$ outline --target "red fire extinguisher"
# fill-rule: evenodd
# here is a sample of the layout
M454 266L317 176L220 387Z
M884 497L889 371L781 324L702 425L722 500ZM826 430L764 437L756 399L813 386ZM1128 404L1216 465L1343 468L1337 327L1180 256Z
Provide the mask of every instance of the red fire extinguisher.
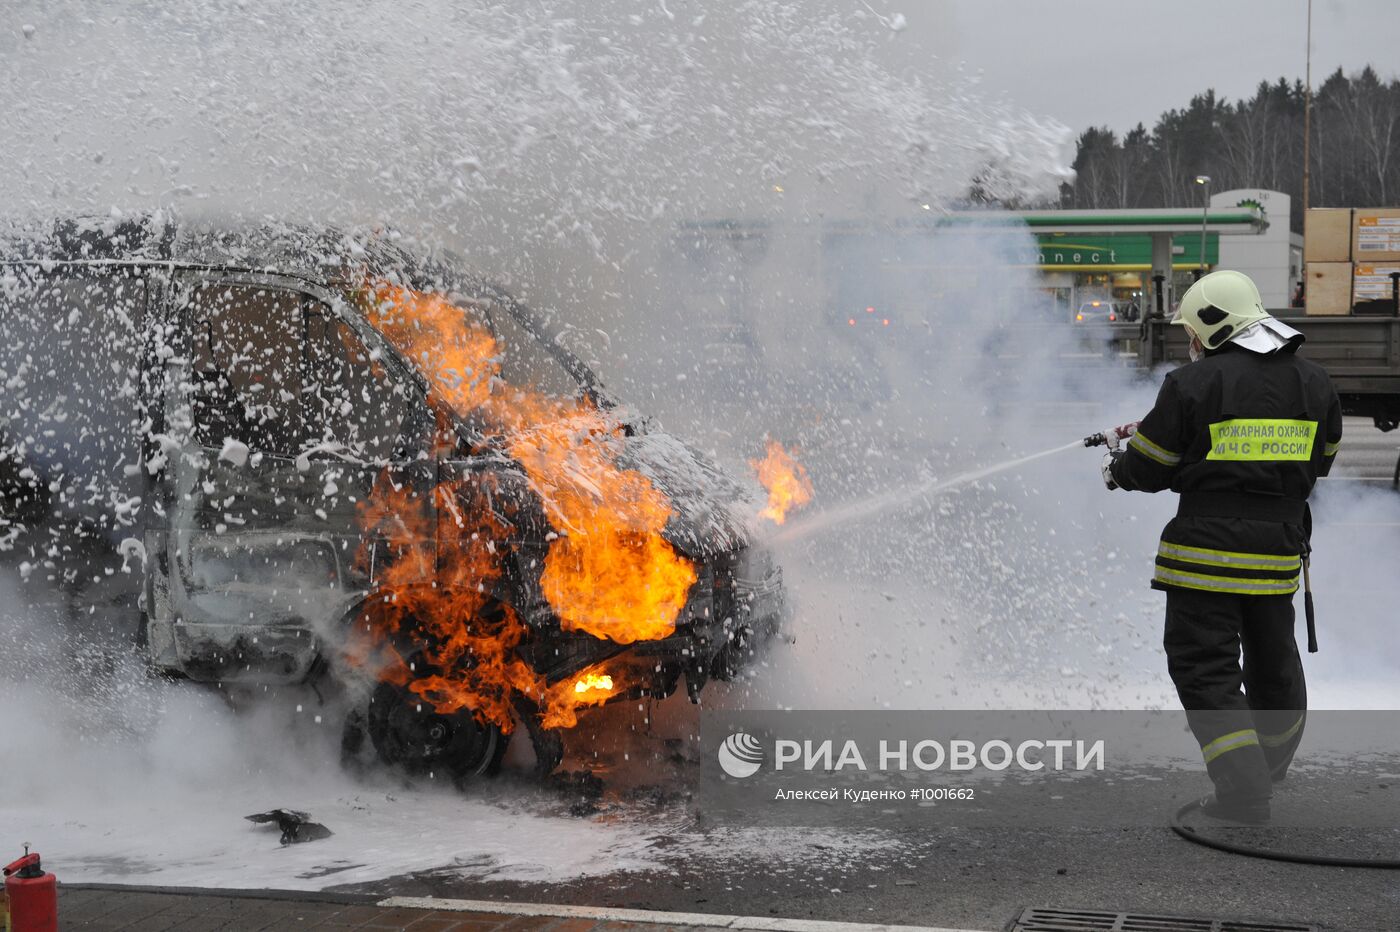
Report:
M55 875L42 871L39 853L30 853L25 845L25 856L3 868L6 915L5 932L57 932L57 884Z

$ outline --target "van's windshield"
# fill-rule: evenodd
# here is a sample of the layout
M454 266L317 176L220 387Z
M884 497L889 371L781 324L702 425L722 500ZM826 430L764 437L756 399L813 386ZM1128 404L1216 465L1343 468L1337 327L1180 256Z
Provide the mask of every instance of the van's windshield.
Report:
M486 307L486 315L503 354L501 361L501 378L509 385L532 387L548 394L564 397L575 396L586 386L577 373L586 372L581 362L575 359L561 346L548 344L545 335L537 336L520 321L512 310L497 304Z
M560 347L547 343L508 308L497 302L450 298L382 281L371 282L351 296L369 324L429 383L432 393L465 420L490 433L509 432L539 424L556 422L596 409L597 397L587 369Z

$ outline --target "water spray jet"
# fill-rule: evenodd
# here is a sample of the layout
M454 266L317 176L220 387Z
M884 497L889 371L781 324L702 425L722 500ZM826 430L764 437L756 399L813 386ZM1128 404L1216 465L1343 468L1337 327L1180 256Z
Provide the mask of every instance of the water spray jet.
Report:
M807 519L787 526L769 538L774 543L791 542L849 522L874 517L915 500L937 494L1057 454L1089 445L1088 440L1076 440L1069 443L1031 454L962 473L946 479L936 479L879 494L814 515Z

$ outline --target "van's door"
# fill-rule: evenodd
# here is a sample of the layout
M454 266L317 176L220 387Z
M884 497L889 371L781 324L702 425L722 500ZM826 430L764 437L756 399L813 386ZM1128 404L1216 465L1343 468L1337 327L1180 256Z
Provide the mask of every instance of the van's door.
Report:
M429 431L425 404L412 382L395 376L355 328L341 299L329 291L279 276L187 273L177 278L170 314L160 436L164 527L148 531L148 551L162 554L151 579L149 641L156 665L205 681L294 682L308 676L328 640L343 642L344 625L366 593L384 544L372 510L388 489L412 503L422 526L406 528L419 553L433 555L433 460L422 455Z

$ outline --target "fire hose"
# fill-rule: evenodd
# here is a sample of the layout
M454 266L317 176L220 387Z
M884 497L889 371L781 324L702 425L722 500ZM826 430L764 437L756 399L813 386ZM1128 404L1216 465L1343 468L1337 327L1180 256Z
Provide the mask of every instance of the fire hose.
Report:
M1187 841L1220 851L1255 858L1294 863L1324 866L1400 870L1400 859L1342 857L1302 852L1292 852L1246 845L1225 841L1200 834L1193 828L1184 823L1185 816L1201 807L1201 801L1197 800L1180 807L1174 814L1171 827L1173 832Z

